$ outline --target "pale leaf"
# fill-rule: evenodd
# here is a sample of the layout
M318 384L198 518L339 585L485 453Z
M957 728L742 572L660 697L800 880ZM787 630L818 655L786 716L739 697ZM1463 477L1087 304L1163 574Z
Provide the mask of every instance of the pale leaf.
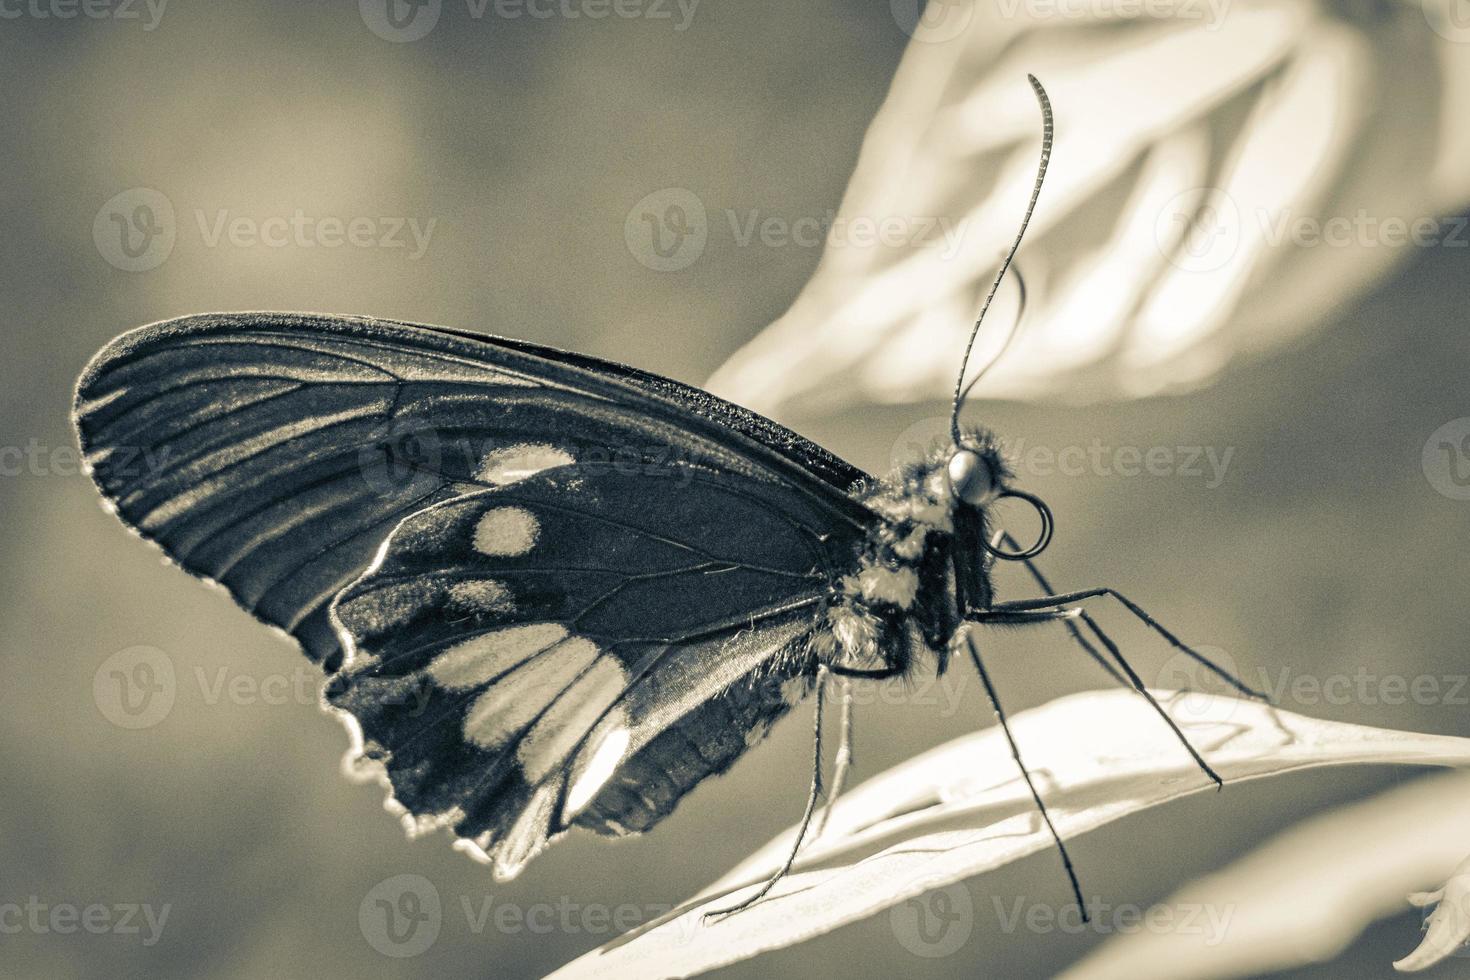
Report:
M1409 955L1394 963L1394 967L1401 972L1417 972L1428 968L1465 949L1470 940L1470 857L1457 867L1443 887L1431 893L1416 893L1409 896L1410 903L1418 907L1432 907L1425 933L1418 947Z
M981 873L1052 846L997 728L952 741L871 779L838 801L824 837L806 847L794 869L764 900L737 914L704 922L703 914L740 901L780 864L794 829L765 847L714 886L662 919L572 962L554 977L647 977L693 975L809 939L927 891ZM1211 786L1141 697L1125 690L1073 695L1015 716L1011 725L1062 836L1073 837L1129 814ZM1316 720L1248 702L1213 695L1158 692L1174 718L1227 781L1238 781L1319 766L1372 763L1470 766L1470 739L1392 731Z
M1470 775L1458 773L1415 782L1299 823L1225 868L1184 886L1161 903L1168 908L1209 908L1228 918L1229 926L1219 937L1191 930L1141 931L1113 937L1061 976L1061 980L1209 980L1274 973L1335 958L1374 921L1403 912L1405 893L1452 878L1470 846ZM1442 932L1430 931L1423 946L1404 962L1412 966L1420 954L1452 950L1459 944ZM1436 919L1449 925L1449 914Z
M1470 48L1451 13L1433 21L1441 0L1376 7L1302 0L1249 0L1211 7L1199 0L1144 5L1149 14L1124 21L1083 3L946 3L964 29L953 36L922 35L909 45L886 102L872 122L819 267L787 313L741 349L709 381L710 390L770 415L832 410L858 403L932 400L948 396L967 330L1020 220L1036 166L1040 127L1026 73L1042 78L1056 109L1056 141L1049 178L1018 261L1031 295L1023 330L984 382L983 396L1075 401L1131 397L1204 384L1238 353L1280 346L1316 326L1416 250L1408 228L1428 221L1420 236L1453 245L1454 222L1433 223L1470 203ZM893 224L913 234L861 247L837 233L859 221ZM1014 286L977 349L977 368L999 344L1014 316Z

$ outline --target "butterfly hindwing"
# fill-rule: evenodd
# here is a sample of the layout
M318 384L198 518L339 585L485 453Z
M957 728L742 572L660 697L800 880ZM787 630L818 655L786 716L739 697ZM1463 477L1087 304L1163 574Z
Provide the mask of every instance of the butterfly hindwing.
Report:
M548 839L576 821L607 833L647 829L699 780L728 766L801 693L812 670L806 639L846 541L825 536L823 512L779 498L775 487L737 475L675 466L663 477L569 464L420 510L399 524L372 569L339 596L333 613L351 644L351 658L327 691L331 703L354 718L366 758L383 764L397 803L421 826L448 825L492 858L499 874L513 875Z

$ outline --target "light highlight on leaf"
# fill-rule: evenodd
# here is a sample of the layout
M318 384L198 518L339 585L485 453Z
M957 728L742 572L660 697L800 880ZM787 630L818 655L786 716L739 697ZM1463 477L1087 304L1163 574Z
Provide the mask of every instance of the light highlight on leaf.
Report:
M1031 291L1024 331L986 378L981 396L1091 401L1203 385L1238 353L1280 345L1312 328L1417 249L1384 222L1433 223L1470 203L1470 131L1463 108L1470 85L1470 47L1426 28L1421 4L1389 4L1367 16L1350 4L1259 0L1224 5L1217 20L1141 16L1125 23L1078 9L1018 2L972 5L967 29L952 41L911 43L882 109L871 124L837 221L940 222L958 236L917 235L900 244L830 247L794 305L718 370L706 387L768 415L828 411L863 402L922 401L944 397L981 297L1018 225L1031 184L1040 129L1026 74L1036 73L1050 93L1056 114L1056 140L1048 181L1018 260ZM998 343L1009 311L998 305L978 353ZM1327 241L1328 229L1347 230L1347 240ZM1449 240L1449 222L1434 232Z

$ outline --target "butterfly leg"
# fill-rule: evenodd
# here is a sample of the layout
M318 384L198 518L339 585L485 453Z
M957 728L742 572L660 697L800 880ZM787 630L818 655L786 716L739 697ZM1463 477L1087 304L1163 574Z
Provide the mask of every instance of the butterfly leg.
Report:
M872 670L867 670L848 668L835 664L824 664L825 668L840 677L874 680L886 679L903 674L908 670L907 665L898 665Z
M955 641L964 643L975 666L1013 758L1017 765L1038 809L1043 821L1053 837L1059 852L1083 921L1089 921L1089 917L1078 879L1069 854L1051 819L1043 800L1020 754L1018 746L1010 730L1006 715L994 687L977 646L967 626L961 626L955 637Z
M1263 698L1204 657L1186 646L1137 606L1111 589L1096 589L1083 592L1049 596L1045 598L998 604L975 618L980 622L1015 622L1010 617L1033 611L1041 611L1046 607L1111 594L1140 616L1174 645L1208 666L1250 697ZM1082 611L1081 616L1127 677L1127 683L1144 698L1170 729L1204 774L1215 783L1217 790L1223 787L1223 780L1206 761L1151 692L1111 638ZM1052 591L1039 571L1033 569L1033 575L1048 592Z
M1086 638L1070 616L1062 620L1070 636L1094 662L1120 685L1129 686L1126 678L1114 668ZM1034 561L1026 558L1023 563L1029 574L1041 590L1048 595L1054 595L1056 591ZM1002 528L992 537L991 546L996 548L1003 544L1016 553L1023 550L1018 541ZM1084 610L1079 609L1077 615L1092 634L1102 642L1106 642L1106 638L1099 624Z
M811 785L805 809L790 852L781 868L764 883L756 892L732 906L704 913L703 917L705 921L739 912L749 907L767 895L777 882L788 873L794 864L812 822L818 800L822 792L822 729L825 695L826 667L820 664L817 669L817 683L813 745L813 765Z
M830 790L820 818L812 834L813 841L819 839L824 832L836 801L843 791L852 764L853 722L853 703L851 683L847 678L839 677L837 681L841 700L841 710L839 726L839 744L834 763L834 773Z
M1254 700L1267 700L1265 695L1249 687L1229 672L1217 665L1206 656L1185 644L1135 603L1114 589L1102 587L1049 596L1044 598L998 603L990 608L989 612L999 613L1038 610L1061 606L1093 598L1110 597L1116 600L1154 631L1176 648L1217 675L1241 693Z
M1223 787L1223 780L1205 760L1184 734L1173 719L1156 699L1110 637L1099 631L1099 637L1113 658L1128 676L1127 684L1143 697L1168 726L1198 766L1215 784L1218 789ZM976 614L970 621L982 624L1016 624L1026 622L1043 622L1061 619L1078 610L1058 610L1054 616L1043 612L1007 611L1003 605L992 611ZM1021 619L1028 616L1039 617L1034 619Z
M970 620L988 625L1026 625L1047 622L1069 622L1079 616L1082 610L1075 608L1029 612L998 612L986 611L974 614Z

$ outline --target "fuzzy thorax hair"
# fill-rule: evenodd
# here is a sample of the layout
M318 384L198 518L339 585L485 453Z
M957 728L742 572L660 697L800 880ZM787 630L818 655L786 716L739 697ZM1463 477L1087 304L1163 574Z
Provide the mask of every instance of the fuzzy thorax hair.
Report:
M861 499L878 517L856 553L851 571L843 576L829 597L825 612L825 627L812 642L820 661L857 671L906 670L921 650L937 655L942 670L950 638L959 621L950 561L955 542L956 523L963 523L946 477L946 468L957 447L944 438L920 459L907 463L873 486ZM961 432L961 447L977 454L1003 484L1011 477L991 432L968 427Z

